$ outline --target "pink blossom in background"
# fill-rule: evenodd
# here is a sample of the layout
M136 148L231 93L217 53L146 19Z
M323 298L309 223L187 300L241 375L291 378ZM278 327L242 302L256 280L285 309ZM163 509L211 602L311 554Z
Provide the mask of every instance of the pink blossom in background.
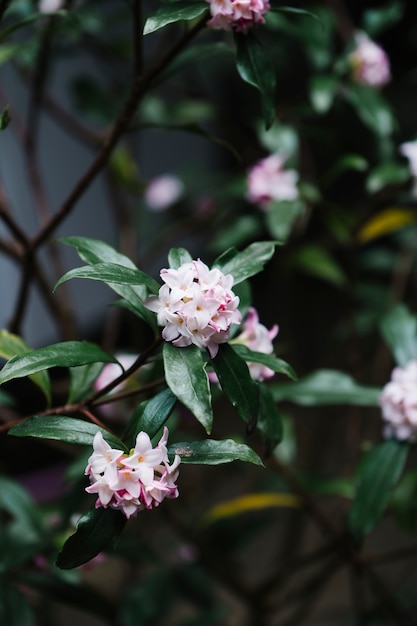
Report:
M96 507L109 507L121 510L128 519L145 508L151 509L157 506L166 498L176 498L179 494L176 482L179 472L180 457L176 454L172 465L169 464L167 449L168 430L165 426L164 432L157 446L153 448L149 436L141 431L137 436L135 446L128 455L121 450L113 449L104 439L102 434L99 430L94 437L93 446L94 451L89 459L85 473L89 476L90 486L86 488L87 493L97 494Z
M417 140L402 143L399 148L401 154L407 158L409 162L409 166L410 170L413 180L413 185L411 191L412 196L417 199Z
M380 397L380 404L382 412L382 417L385 423L384 430L384 435L387 439L393 437L399 440L417 441L417 361L410 361L405 368L395 367L392 373L390 382L386 384Z
M349 54L348 59L350 63L352 76L355 81L362 84L374 87L382 87L388 83L391 79L390 63L387 55L384 50L364 33L358 33L355 37L356 45L355 49Z
M245 31L256 24L262 24L266 21L263 16L271 9L268 0L208 0L210 7L211 18L206 25L213 29Z
M284 170L285 158L279 154L271 154L271 155L259 161L249 169L247 180L247 196L250 201L259 206L265 210L272 201L292 201L297 199L299 195L297 184L299 178L298 173L294 170Z
M55 12L63 8L64 3L63 0L40 0L38 7L39 8L39 12L44 13L50 13Z
M115 363L107 363L104 367L94 383L94 388L97 390L101 390L121 375L122 371L119 365ZM134 355L123 353L119 353L115 355L115 357L126 371L128 369L134 364L138 357ZM126 380L121 383L110 392L114 393L121 390L126 384Z
M163 211L167 209L178 201L184 192L184 184L179 178L173 175L167 174L155 178L149 183L145 191L144 196L145 202L152 211L156 212Z
M182 264L178 269L162 269L160 275L165 284L160 288L158 296L151 296L145 302L146 307L157 313L158 324L163 327L162 336L165 341L171 342L178 347L185 347L193 344L201 348L207 348L212 359L216 356L219 344L228 341L230 328L233 323L240 323L241 315L237 308L239 304L239 298L232 292L233 279L231 275L225 275L217 268L210 270L200 259Z
M243 332L236 337L232 342L246 345L251 351L267 354L273 354L273 339L277 336L279 328L275 324L269 331L264 325L259 322L258 314L255 308L250 307L243 328ZM275 372L264 365L255 363L248 363L249 370L252 378L257 381L262 381L273 376Z

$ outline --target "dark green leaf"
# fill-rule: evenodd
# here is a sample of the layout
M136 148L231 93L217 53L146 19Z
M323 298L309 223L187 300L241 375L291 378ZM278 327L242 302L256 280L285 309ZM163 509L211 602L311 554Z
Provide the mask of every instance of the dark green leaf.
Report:
M16 56L22 49L22 44L12 43L2 44L0 47L0 66Z
M311 17L319 21L320 23L320 17L312 12L307 10L295 7L285 6L272 6L271 11L279 12L297 15Z
M297 200L295 201L274 201L270 203L267 209L265 218L268 229L272 237L273 237L281 244L286 242L298 217L302 214L304 208L304 204Z
M72 404L78 402L83 399L92 392L94 384L102 370L104 365L105 364L97 362L70 368L70 387L68 399L68 403Z
M2 131L6 129L9 124L11 120L11 118L8 105L6 106L2 113L0 115L0 131Z
M133 414L126 429L125 438L129 440L133 444L136 436L139 432L143 431L147 433L151 439L155 436L168 419L172 412L176 403L177 398L170 389L165 389L149 400L139 405Z
M262 45L251 30L246 33L235 32L234 35L236 46L236 65L239 74L244 81L256 88L260 91L261 97L263 116L265 122L266 128L270 128L275 120L275 89L276 83L274 70L270 59L266 53Z
M378 406L381 389L363 386L358 384L348 375L343 372L334 370L318 370L297 383L289 383L279 384L271 386L272 391L275 401L279 402L284 400L288 400L297 404L306 405L341 405L346 404L351 405L374 406Z
M259 457L251 448L244 444L239 444L232 440L225 440L217 441L208 439L203 441L185 442L176 443L169 447L169 455L179 454L182 463L215 465L230 462L236 460L240 460L253 463L257 465L264 465Z
M264 435L266 444L266 454L269 455L280 442L283 436L283 424L280 411L278 409L275 401L269 388L265 385L260 385L260 406L257 427Z
M233 58L233 52L231 47L223 42L209 42L211 43L190 46L174 58L165 71L161 73L153 83L154 85L164 81L176 73L195 63L204 63L205 65L213 59L229 57Z
M387 162L389 163L384 163L378 166L371 171L366 181L366 187L368 192L372 194L377 193L385 187L389 185L398 185L408 180L410 176L410 172L408 167L394 162Z
M5 29L0 33L0 43L6 39L10 35L14 32L21 29L34 22L41 19L46 19L47 14L42 12L38 13L33 13L28 17L22 20L11 25ZM68 15L68 11L61 10L53 13L56 15L60 15L64 16Z
M417 470L413 470L404 474L394 490L389 504L398 524L404 529L414 533L417 527Z
M4 477L0 477L0 509L4 510L12 517L18 520L25 521L25 525L32 530L35 535L42 534L42 522L35 505L32 499L23 487L16 482Z
M117 363L117 359L111 355L103 351L95 345L84 341L67 341L15 356L6 363L0 373L0 385L15 378L24 377L54 367L70 367L82 365L89 363L98 362L106 363L108 362Z
M134 270L138 269L132 261L124 255L116 251L113 247L106 243L96 239L81 237L70 237L59 240L66 244L74 247L83 261L91 265L103 262L108 263L114 263L125 267ZM147 290L145 286L141 285L135 286L131 285L109 284L110 287L128 303L127 307L147 323L156 331L157 327L156 318L155 314L144 307L143 302L147 295Z
M20 437L25 437L30 436L40 438L58 440L73 444L92 446L94 437L97 432L101 431L105 440L114 448L127 451L126 446L118 439L105 430L90 422L62 415L50 415L46 416L32 416L19 424L12 426L9 430L9 434Z
M6 330L0 330L0 356L6 359L10 359L17 355L29 353L33 350L18 336L10 333ZM41 371L30 376L30 379L41 389L49 404L51 397L51 390L49 376L46 371Z
M310 82L310 100L314 110L320 114L325 114L331 109L336 93L338 85L338 78L332 75L315 75Z
M165 342L163 348L163 355L166 381L172 392L195 416L209 434L211 430L213 417L210 387L201 350L195 346L190 346L186 348L178 348L169 343Z
M62 550L58 555L56 565L62 569L71 569L79 566L89 561L104 550L110 547L117 539L125 527L126 519L121 512L110 508L106 509L102 508L98 508L86 513L79 519L76 531L65 543Z
M65 275L61 277L55 285L54 290L61 284L73 278L83 278L101 281L111 285L114 283L121 285L143 285L149 288L152 293L157 293L160 286L155 280L145 273L137 269L131 269L121 265L110 263L98 263L91 266L85 266L68 271Z
M393 440L389 440L375 446L367 452L357 477L357 490L349 512L349 527L356 538L361 539L372 530L384 513L392 492L402 473L406 461L409 448L407 444Z
M174 248L169 251L168 258L169 267L173 269L178 269L182 264L191 262L192 258L190 254L186 249L182 248Z
M264 365L278 373L284 374L293 380L297 380L297 376L291 366L285 361L272 354L267 354L250 350L248 347L242 344L230 342L230 344L235 352L248 363L258 363Z
M193 20L209 10L208 9L207 3L197 0L174 0L176 1L167 2L159 8L155 14L147 19L144 26L143 34L146 35L151 33L172 23L183 20Z
M347 278L339 264L335 260L326 249L313 244L300 246L294 254L293 260L297 267L303 271L315 277L339 287L345 286L347 282Z
M248 428L251 429L255 427L258 419L259 403L259 386L251 378L247 364L232 348L228 343L219 345L219 350L215 358L211 362L219 380L221 386L225 394L243 420L248 424Z
M417 317L411 313L405 305L399 304L384 316L380 324L380 328L385 341L390 349L396 362L400 367L404 367L412 360L417 360Z
M263 270L265 263L270 260L274 253L276 244L270 241L252 243L241 252L237 252L234 248L227 251L215 260L213 265L221 270L225 274L232 274L235 285L258 273Z
M371 38L375 38L381 34L382 32L395 25L403 16L405 8L405 3L398 0L394 0L379 7L366 10L363 15L363 29Z
M383 96L374 87L352 83L347 86L343 92L346 98L354 108L358 116L365 125L375 134L382 137L386 137L392 134L396 125L394 116L389 105Z

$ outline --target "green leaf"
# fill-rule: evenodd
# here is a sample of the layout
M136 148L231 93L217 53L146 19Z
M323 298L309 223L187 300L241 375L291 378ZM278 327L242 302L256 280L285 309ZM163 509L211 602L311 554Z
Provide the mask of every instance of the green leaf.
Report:
M375 38L381 34L384 31L393 26L400 21L403 16L405 8L405 3L398 0L394 0L385 4L383 6L366 10L363 15L363 29L371 38Z
M6 129L9 124L11 120L11 118L9 110L9 106L6 106L2 113L0 115L0 131L2 131Z
M117 359L111 355L105 352L95 345L84 341L67 341L15 356L6 363L0 373L0 384L16 378L24 377L54 367L72 367L95 362L110 363L118 363Z
M263 465L262 461L256 453L247 445L237 443L231 439L218 441L207 439L203 441L185 442L176 443L170 446L168 451L170 455L178 454L181 458L181 463L192 464L201 464L214 465L226 463L236 460L248 462L258 465Z
M310 99L312 106L316 113L321 114L327 113L331 109L337 91L338 83L337 77L330 75L315 75L310 82Z
M293 380L297 380L297 376L292 367L285 361L277 357L273 354L267 354L250 350L247 346L237 343L233 343L233 339L230 344L234 351L243 359L247 362L258 363L266 366L278 373L284 374Z
M409 448L407 444L393 440L389 440L375 446L367 452L357 477L357 490L349 512L348 520L350 529L357 539L361 539L372 530L383 515L390 498L392 490L397 483L401 475L406 461Z
M236 64L238 72L242 79L247 83L258 89L261 95L262 108L263 116L266 128L270 128L274 122L276 117L275 110L275 91L276 83L274 70L270 59L265 52L263 47L252 31L245 33L233 32L236 46Z
M182 264L192 262L192 257L186 249L182 248L174 248L169 251L168 258L169 267L173 269L178 269Z
M225 274L232 274L235 285L258 273L263 270L265 263L271 259L275 250L276 243L269 241L251 243L243 252L237 252L233 247L220 256L214 261L213 266L217 267Z
M389 505L395 517L398 524L407 531L414 533L417 527L417 470L412 470L403 475L401 479L395 488L392 494Z
M265 385L259 385L260 395L260 402L259 415L257 424L257 428L262 432L265 438L266 446L266 455L272 454L271 453L281 441L283 437L283 423L281 413L278 408L269 387Z
M133 444L136 437L139 432L143 431L147 433L151 439L157 434L160 429L165 423L171 414L178 399L170 389L165 389L146 402L140 404L132 415L125 433L125 438L129 440Z
M18 355L30 353L33 350L18 336L10 333L6 330L0 330L0 356L6 359L10 359ZM49 405L51 398L51 387L48 372L43 371L30 375L30 378L41 390L44 394ZM0 372L0 378L2 373Z
M71 404L78 402L83 399L93 391L94 384L102 370L104 363L97 362L70 368L70 386L68 399L68 403Z
M298 218L303 212L304 206L302 202L297 200L295 201L274 201L269 204L267 209L265 218L269 233L281 244L285 243L290 236L293 226Z
M187 48L175 57L165 70L153 81L153 85L159 84L160 82L164 82L173 75L187 67L195 63L204 63L205 65L213 59L229 57L233 59L233 51L231 47L223 42L211 42L206 44L194 45Z
M21 485L14 481L2 476L0 478L0 509L7 512L10 516L20 521L25 522L27 529L30 529L35 536L41 535L43 531L43 525L34 502L25 489Z
M9 44L4 44L0 46L0 66L16 56L22 49L22 44L12 43L7 43Z
M387 162L378 166L371 171L366 181L366 188L369 193L372 194L378 193L388 185L399 185L408 180L410 176L410 172L408 167L394 162Z
M59 240L65 244L74 247L83 261L90 265L101 263L113 263L134 270L138 269L130 259L117 251L107 243L95 239L82 237L69 237ZM127 301L127 307L156 331L157 327L156 316L143 305L143 301L147 295L146 287L139 285L135 286L131 285L109 284L109 286L119 295Z
M176 1L167 2L157 10L155 14L147 19L144 26L143 34L147 35L172 23L183 20L193 20L209 10L208 9L207 3L197 0L174 0Z
M229 344L225 343L220 345L217 355L211 362L219 380L221 386L225 394L236 410L241 418L248 424L248 428L251 429L255 427L257 422L259 409L259 385L251 378L247 364L232 348Z
M304 9L294 7L286 6L272 6L271 11L275 12L279 12L309 17L313 18L320 22L320 17L314 13Z
M9 430L9 435L20 437L25 437L30 436L39 438L57 440L72 444L92 446L94 437L98 430L102 432L103 437L113 448L128 451L128 448L117 438L104 429L90 422L62 415L50 415L46 416L32 416L19 424L12 426Z
M381 389L363 386L355 382L350 376L343 372L335 370L318 370L298 382L272 385L271 389L276 402L287 400L302 405L312 406L329 405L344 405L378 406Z
M83 278L101 281L111 285L114 283L128 285L143 285L149 288L152 293L157 293L160 286L155 280L145 273L137 269L131 269L121 265L110 263L98 263L91 266L83 266L69 271L59 279L54 288L54 290L63 283L73 278Z
M347 283L347 278L342 269L328 251L321 247L311 244L299 248L295 253L293 259L298 268L315 277L330 283L338 287L344 287Z
M48 14L41 12L39 13L33 13L28 17L22 20L11 25L7 28L0 32L0 43L6 39L10 35L14 32L21 29L34 22L40 19L46 19ZM61 10L53 13L55 15L60 15L65 16L70 14L67 11Z
M184 348L175 347L171 343L165 342L163 346L163 356L166 381L172 392L195 416L205 429L207 433L210 433L212 425L213 417L211 402L211 393L208 378L205 369L206 365L203 359L201 350L195 346L191 346Z
M343 93L346 98L354 108L358 116L361 120L372 132L381 137L387 137L394 132L396 125L394 116L390 107L386 100L374 87L352 83L345 87Z
M417 317L411 313L405 305L399 304L389 311L381 320L380 329L384 339L391 351L396 362L400 367L404 367L412 360L417 360Z
M79 566L89 561L104 550L112 546L123 530L127 520L121 512L110 508L98 508L86 513L79 519L76 531L65 543L62 550L58 555L56 565L62 569L71 569Z

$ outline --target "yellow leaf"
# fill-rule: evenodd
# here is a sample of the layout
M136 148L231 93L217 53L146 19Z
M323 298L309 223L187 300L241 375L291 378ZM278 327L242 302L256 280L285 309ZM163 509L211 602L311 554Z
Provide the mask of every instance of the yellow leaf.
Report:
M262 493L258 494L250 494L243 496L218 504L213 507L205 514L205 523L211 523L224 518L232 517L241 513L273 507L286 508L297 508L300 504L300 498L290 493Z
M369 219L361 228L357 234L357 242L364 244L372 240L394 232L417 221L417 216L415 212L411 210L398 207L391 207L383 210Z

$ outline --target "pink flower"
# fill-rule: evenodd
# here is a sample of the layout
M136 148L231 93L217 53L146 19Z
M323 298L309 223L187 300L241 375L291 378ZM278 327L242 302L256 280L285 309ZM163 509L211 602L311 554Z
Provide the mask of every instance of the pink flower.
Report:
M216 356L219 344L228 341L231 324L241 322L241 314L237 309L240 299L232 292L233 279L232 275L224 275L220 270L215 268L210 270L200 259L181 265L178 269L162 269L160 275L165 284L160 288L158 296L152 296L145 301L145 306L157 314L158 325L163 326L162 337L177 347L184 347L194 344L201 348L207 348L212 359Z
M172 465L169 464L167 449L168 429L164 427L164 432L157 446L153 449L149 436L142 431L137 435L135 447L129 454L111 448L104 440L100 430L96 433L93 443L94 452L90 457L85 473L90 477L90 486L86 488L87 493L97 494L96 507L110 507L121 510L127 518L146 508L150 509L160 504L164 498L176 498L179 494L176 482L179 472L180 457L176 454Z
M101 390L121 375L122 371L119 365L115 363L107 363L104 367L94 383L94 388L97 390ZM125 371L128 369L134 364L137 359L137 355L133 355L122 353L115 354L115 356ZM111 393L115 393L121 390L126 384L126 380L112 390Z
M156 212L163 211L170 207L178 201L183 193L184 189L184 185L180 179L173 175L166 174L155 178L149 183L145 191L144 197L146 203L150 209Z
M40 0L38 8L40 13L52 13L57 11L63 8L64 4L63 0Z
M271 9L268 0L207 0L210 5L210 10L212 17L207 23L208 26L214 29L245 31L256 24L261 24L265 22L263 15Z
M257 162L257 163L250 168L247 179L247 196L250 201L258 205L263 209L268 209L269 204L273 201L292 201L297 199L299 194L297 187L298 177L298 173L294 170L285 170L284 167L285 158L281 155L277 154L273 154Z
M388 57L384 50L364 33L360 32L355 35L356 48L349 54L348 58L351 68L351 73L353 78L356 82L374 87L382 87L391 80L390 65Z
M380 397L380 404L382 412L382 417L385 422L384 431L384 436L387 438L393 437L400 440L404 440L417 441L417 361L410 361L405 368L395 367L391 376L391 381L385 385Z

